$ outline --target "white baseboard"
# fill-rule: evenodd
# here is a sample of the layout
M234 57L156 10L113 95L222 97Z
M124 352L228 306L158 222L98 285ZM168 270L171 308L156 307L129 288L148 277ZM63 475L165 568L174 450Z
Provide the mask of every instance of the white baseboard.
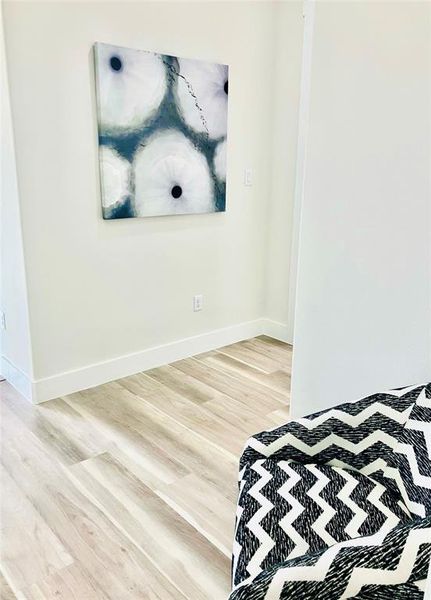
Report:
M288 325L266 318L262 319L263 325L263 330L266 335L273 338L284 342L289 344L293 343L292 335Z
M99 385L117 379L166 364L220 347L259 335L263 333L263 320L258 319L229 327L216 330L170 343L146 349L136 353L121 356L114 359L90 365L83 368L65 372L49 377L34 381L34 401L37 403Z
M242 323L155 347L149 348L139 352L118 357L52 376L36 380L32 382L19 371L10 369L4 373L7 380L27 398L35 403L39 403L89 388L198 354L263 334L290 343L287 325L264 318Z
M2 355L1 360L0 371L2 376L26 399L31 402L34 400L33 395L33 388L31 379L22 371L12 363L9 359Z

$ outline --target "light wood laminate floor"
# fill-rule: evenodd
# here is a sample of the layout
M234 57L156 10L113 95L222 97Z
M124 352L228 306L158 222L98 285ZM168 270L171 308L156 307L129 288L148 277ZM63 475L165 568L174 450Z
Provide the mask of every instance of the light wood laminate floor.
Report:
M291 346L262 336L32 407L6 383L0 383L2 439L1 462L1 563L0 592L2 600L14 598L33 600L57 599L64 600L225 600L230 588L230 560L237 489L237 462L246 439L254 432L286 422L289 417Z

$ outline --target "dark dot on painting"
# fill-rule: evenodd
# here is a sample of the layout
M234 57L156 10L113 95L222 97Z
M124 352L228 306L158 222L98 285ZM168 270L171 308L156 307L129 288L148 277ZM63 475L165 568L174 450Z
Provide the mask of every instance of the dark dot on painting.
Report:
M178 199L182 194L182 188L178 185L173 186L173 187L171 191L171 196L172 194L173 198Z
M228 94L228 80L226 80L226 82L224 84L224 91L227 96Z
M123 65L121 59L117 56L112 56L110 59L110 65L112 69L112 70L117 71L117 72L121 70Z

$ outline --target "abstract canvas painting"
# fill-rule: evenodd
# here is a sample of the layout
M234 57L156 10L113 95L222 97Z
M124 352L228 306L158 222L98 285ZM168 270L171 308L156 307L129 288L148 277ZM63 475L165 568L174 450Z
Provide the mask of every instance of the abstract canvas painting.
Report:
M219 64L120 47L97 42L94 47L99 140L99 156L103 218L108 219L219 212L226 210L226 163L228 84L228 65Z

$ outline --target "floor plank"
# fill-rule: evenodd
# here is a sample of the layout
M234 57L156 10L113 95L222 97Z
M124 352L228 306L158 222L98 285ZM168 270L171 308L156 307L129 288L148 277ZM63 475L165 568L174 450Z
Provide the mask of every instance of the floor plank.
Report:
M230 589L230 557L236 505L238 457L247 437L264 428L276 427L288 419L292 347L264 336L249 340L48 402L38 406L30 405L6 383L0 383L2 440L0 473L2 477L0 567L0 598L26 600L225 600Z
M92 575L100 584L105 594L110 598L152 598L155 592L162 590L175 598L176 592L172 586L151 562L105 515L97 504L88 500L86 496L69 478L66 468L53 462L36 440L21 438L9 440L2 450L2 461L9 474L27 497L35 509L76 561L81 561L91 568ZM10 536L2 538L2 553L6 550L12 542ZM45 579L47 572L39 570L40 579ZM32 584L38 583L38 578L34 577L35 581L27 583Z
M54 573L48 577L35 583L19 592L18 600L45 600L49 598L64 600L89 600L93 598L100 600L108 600L109 598L96 580L87 568L80 561L75 561L73 564Z
M274 408L274 401L278 401L281 405L285 405L286 401L286 397L282 392L273 391L269 395L267 387L254 381L250 381L248 378L226 373L222 373L218 370L205 364L197 359L192 358L183 360L173 363L173 366L186 374L194 377L201 381L210 385L234 399L237 399L249 405L255 403L259 406L264 407L270 410Z
M240 379L244 379L254 381L275 391L281 392L285 399L286 393L286 389L290 389L290 376L287 371L277 370L270 373L265 373L249 365L221 352L213 352L195 357L196 359L205 363L210 366L227 374L235 375ZM268 403L262 405L254 403L250 406L250 402L244 403L241 405L253 410L258 410L260 415L269 408ZM274 408L279 406L278 401L270 396Z
M48 576L53 572L73 563L73 558L49 526L26 497L7 471L2 467L0 472L2 494L1 537L10 541L2 557L2 569L7 579L14 582L14 587L21 588L37 580L42 572L43 576Z
M159 487L156 492L162 499L200 532L230 560L232 548L232 540L234 525L234 516L236 508L235 500L229 500L213 485L194 474L190 474L177 482ZM230 522L231 526L227 526Z
M186 598L207 599L206 591L214 598L226 596L228 591L224 575L229 566L229 559L205 539L201 533L122 465L107 453L74 466L70 470L90 499L95 499L108 518L120 528L128 537L157 567L167 579L176 585Z
M0 571L0 599L3 600L14 600L17 598L16 597L6 580L2 573Z

